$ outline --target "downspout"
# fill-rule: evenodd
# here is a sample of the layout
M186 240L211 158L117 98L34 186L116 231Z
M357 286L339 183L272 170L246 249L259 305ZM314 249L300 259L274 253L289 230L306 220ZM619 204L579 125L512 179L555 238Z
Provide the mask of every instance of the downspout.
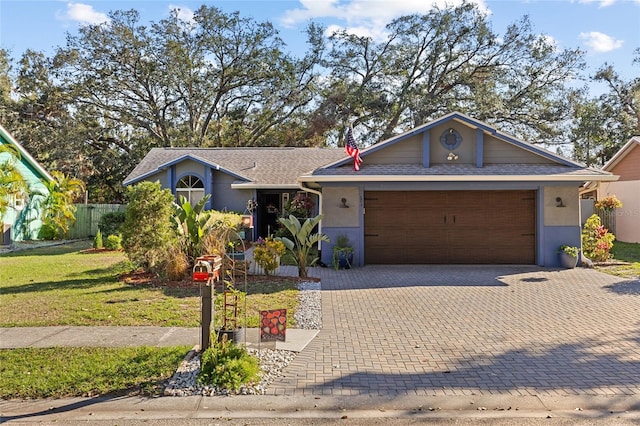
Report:
M299 181L298 184L302 191L309 192L318 195L318 208L319 214L322 214L323 208L322 197L322 193L319 191L308 187L304 185L304 182ZM318 224L318 233L322 235L322 219ZM318 256L321 262L322 260L321 251L321 247L322 241L318 250L319 251Z

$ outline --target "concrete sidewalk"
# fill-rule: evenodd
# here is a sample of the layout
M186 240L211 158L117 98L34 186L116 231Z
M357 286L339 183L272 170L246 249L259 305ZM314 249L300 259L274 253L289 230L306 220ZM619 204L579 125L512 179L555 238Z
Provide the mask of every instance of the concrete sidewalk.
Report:
M54 326L56 327L30 327L0 328L0 349L26 348L65 347L122 347L153 346L157 347L170 346L195 346L200 344L201 328L141 326L123 327L105 327ZM275 349L301 352L318 333L318 330L286 329L286 342L276 342ZM259 329L253 327L240 335L239 341L249 347L260 347Z

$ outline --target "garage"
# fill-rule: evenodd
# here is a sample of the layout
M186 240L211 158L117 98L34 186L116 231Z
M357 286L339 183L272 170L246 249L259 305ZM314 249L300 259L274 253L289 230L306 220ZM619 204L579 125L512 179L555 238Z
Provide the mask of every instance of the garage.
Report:
M364 264L536 264L536 190L459 191L366 191L364 198Z

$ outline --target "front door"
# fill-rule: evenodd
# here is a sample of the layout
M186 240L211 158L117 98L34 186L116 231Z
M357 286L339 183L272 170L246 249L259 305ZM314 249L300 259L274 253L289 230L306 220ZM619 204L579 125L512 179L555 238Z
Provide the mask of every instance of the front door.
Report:
M279 227L278 217L280 217L282 209L281 200L281 193L258 193L258 237L266 238L274 233Z

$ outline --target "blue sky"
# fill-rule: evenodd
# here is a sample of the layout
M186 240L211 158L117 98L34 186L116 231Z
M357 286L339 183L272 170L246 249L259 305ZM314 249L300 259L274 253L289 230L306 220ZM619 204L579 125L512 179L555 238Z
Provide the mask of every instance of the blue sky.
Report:
M81 24L105 22L109 11L135 9L139 11L144 22L158 21L168 15L170 9L179 8L187 15L202 4L213 5L227 12L238 11L243 15L272 22L293 53L299 53L305 50L303 30L311 19L329 28L344 28L357 33L381 38L386 23L399 16L414 13L424 13L429 3L425 0L228 0L224 1L144 0L118 1L0 0L0 47L8 49L16 60L27 48L51 54L57 46L64 46L67 32L74 33ZM587 72L592 75L603 63L612 64L625 81L637 77L640 72L640 64L633 65L633 51L640 46L640 0L523 0L474 0L489 13L494 32L503 33L508 25L517 21L524 15L529 15L535 31L553 39L560 48L580 48L585 51L589 68ZM592 94L601 92L602 86L593 85ZM444 0L435 1L444 4ZM448 0L455 3L460 0Z

